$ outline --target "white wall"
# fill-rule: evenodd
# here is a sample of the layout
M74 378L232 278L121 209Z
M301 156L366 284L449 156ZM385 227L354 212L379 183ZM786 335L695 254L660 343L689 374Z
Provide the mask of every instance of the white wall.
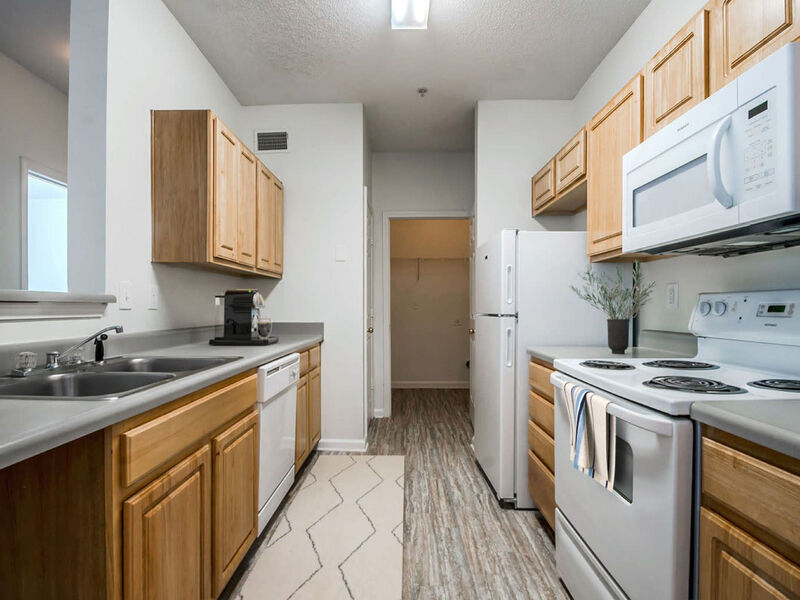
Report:
M365 439L364 357L363 346L364 325L363 210L364 161L363 150L363 107L359 104L308 105L244 107L241 114L244 140L251 139L255 129L276 128L289 131L290 152L259 156L285 184L285 249L284 278L280 283L259 285L265 296L269 314L278 321L321 321L325 323L325 341L322 347L322 447L330 449L356 449Z
M574 116L574 104L570 101L546 101L508 100L504 101L479 101L476 108L475 171L475 202L476 244L480 245L501 229L544 230L585 230L585 215L531 218L531 178L580 127Z
M22 156L66 175L67 171L67 139L68 107L67 96L5 55L0 52L0 149L0 207L2 214L0 221L0 289L19 289L21 282L20 274L21 162Z
M417 152L413 153L372 153L372 196L374 237L374 265L373 274L375 321L374 346L374 359L375 403L373 413L375 417L388 416L386 412L391 393L391 378L385 375L388 359L383 332L389 328L388 318L383 290L388 281L384 279L384 248L383 217L388 213L410 211L421 215L427 213L434 215L446 213L462 217L471 214L474 200L474 155L470 152Z

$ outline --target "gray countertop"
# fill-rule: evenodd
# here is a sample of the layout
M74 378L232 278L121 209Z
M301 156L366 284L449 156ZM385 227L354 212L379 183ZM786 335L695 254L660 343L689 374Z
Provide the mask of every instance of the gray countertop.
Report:
M691 355L666 350L646 347L638 347L628 348L624 355L613 354L608 346L532 346L527 348L528 354L533 357L551 363L558 359L573 359L577 358L596 359L631 358L663 358L687 357Z
M129 354L163 356L242 356L240 359L139 392L113 400L38 400L0 399L0 469L146 411L235 375L323 341L319 333L281 333L279 342L269 346L236 346L228 347L212 346L205 342L194 343Z
M759 444L800 460L800 397L796 400L720 401L696 401L691 408L691 417L696 420Z

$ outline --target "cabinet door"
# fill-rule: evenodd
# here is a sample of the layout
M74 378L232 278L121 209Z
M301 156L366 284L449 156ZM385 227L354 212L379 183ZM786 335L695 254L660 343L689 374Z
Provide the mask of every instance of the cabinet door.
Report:
M309 404L308 399L308 374L298 380L296 411L296 427L295 450L295 473L299 470L308 455L310 450L309 443L309 419L308 408Z
M245 146L240 146L240 153L238 158L239 166L237 221L238 225L237 232L237 262L247 266L255 266L256 258L256 161L254 156Z
M309 448L312 448L319 440L321 436L321 367L316 367L308 374L309 382L309 437L310 439Z
M258 269L266 271L274 271L275 239L275 219L274 204L272 200L273 182L273 176L265 166L259 163L257 174L257 195L256 199L257 213L256 219L257 223L257 258L256 265Z
M642 76L637 75L589 122L587 136L587 216L588 254L597 260L618 255L622 245L622 156L642 141Z
M215 597L219 595L257 536L259 436L258 411L253 411L213 439L214 468L213 493L214 498L213 517L213 588Z
M648 62L644 72L644 101L645 137L649 136L706 98L708 94L708 12L703 10L685 26Z
M556 193L560 194L567 190L571 185L584 177L586 173L586 132L584 128L559 151L555 158L555 169Z
M284 236L284 189L282 183L273 177L273 196L272 200L274 204L274 271L279 274L283 274L284 244L283 238Z
M539 210L552 200L555 196L555 163L553 158L532 178L532 215L536 215Z
M800 597L800 567L749 535L715 513L701 507L699 574L699 600L786 600Z
M213 257L235 261L237 257L238 222L237 218L238 206L238 183L239 175L238 164L240 152L238 140L219 119L214 118L214 193L213 212L214 216L213 225Z
M794 40L800 35L800 28L797 11L799 7L797 0L715 0L711 16L711 52L710 57L711 93L721 88L749 68L785 44Z
M211 550L210 527L210 452L207 444L123 503L123 568L124 596L126 600L207 600L210 596Z

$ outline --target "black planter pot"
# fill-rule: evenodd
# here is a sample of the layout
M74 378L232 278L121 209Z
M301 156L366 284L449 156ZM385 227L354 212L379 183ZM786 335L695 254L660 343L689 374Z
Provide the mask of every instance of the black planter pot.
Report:
M608 319L608 345L613 354L624 354L629 344L629 319Z

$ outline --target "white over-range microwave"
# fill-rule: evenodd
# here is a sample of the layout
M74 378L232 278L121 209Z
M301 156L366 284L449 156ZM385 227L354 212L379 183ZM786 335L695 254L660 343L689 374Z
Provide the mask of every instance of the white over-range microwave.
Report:
M780 49L627 153L623 159L623 252L672 253L729 256L800 245L800 201L798 197L800 170L800 43L793 43Z

